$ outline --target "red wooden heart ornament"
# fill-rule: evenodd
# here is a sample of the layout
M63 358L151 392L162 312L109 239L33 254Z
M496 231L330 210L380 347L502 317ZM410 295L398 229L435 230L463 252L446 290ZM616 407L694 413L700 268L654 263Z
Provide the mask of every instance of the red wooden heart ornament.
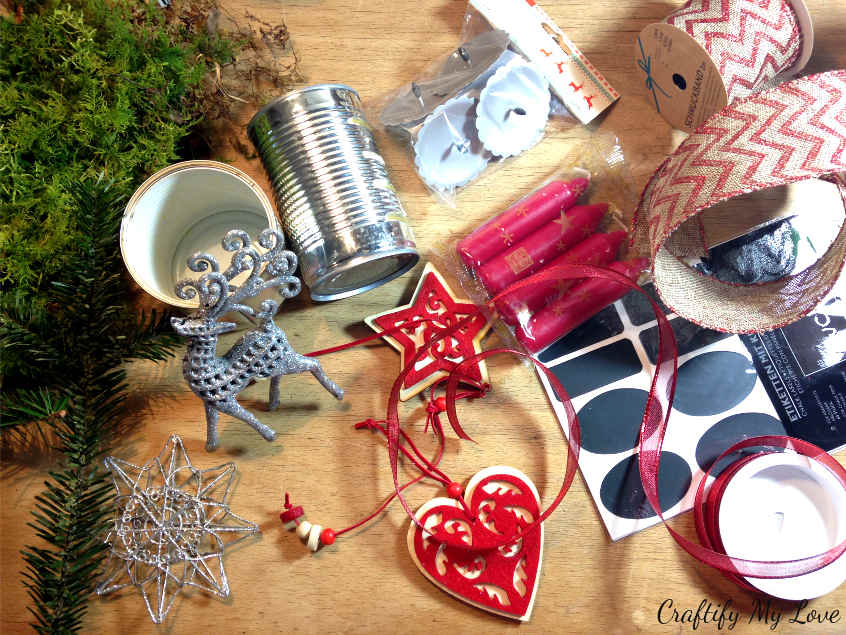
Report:
M408 547L414 561L423 574L438 587L472 605L499 615L524 621L529 619L535 599L543 549L543 524L523 535L523 529L540 517L540 504L538 492L529 478L518 470L505 466L495 466L481 470L468 483L463 497L473 517L469 517L457 500L443 497L435 498L422 505L415 515L423 528L412 522L408 534ZM520 535L516 541L502 545L503 539ZM460 541L466 548L453 546L444 541Z

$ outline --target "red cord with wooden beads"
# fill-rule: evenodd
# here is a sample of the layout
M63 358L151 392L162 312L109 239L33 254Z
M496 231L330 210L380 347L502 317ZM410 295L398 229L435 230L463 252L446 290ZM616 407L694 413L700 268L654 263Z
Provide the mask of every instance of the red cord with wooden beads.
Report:
M447 411L446 397L442 396L435 398L434 393L438 385L446 381L443 380L432 386L426 409L427 417L424 430L428 430L430 426L439 439L439 449L432 461L426 458L404 431L400 431L402 437L409 447L400 446L400 450L422 474L400 486L401 491L427 477L444 485L449 496L458 500L466 507L462 497L463 488L461 484L450 479L437 467L443 455L445 438L440 414ZM285 492L284 510L280 514L280 519L287 530L294 530L303 543L313 552L335 543L336 538L365 524L384 511L397 495L397 491L393 493L370 514L359 522L338 531L312 523L306 519L303 507L290 503L290 494ZM368 429L388 435L383 423L368 419L354 425L356 429ZM486 384L479 388L458 393L455 398L474 398L483 397L491 387Z

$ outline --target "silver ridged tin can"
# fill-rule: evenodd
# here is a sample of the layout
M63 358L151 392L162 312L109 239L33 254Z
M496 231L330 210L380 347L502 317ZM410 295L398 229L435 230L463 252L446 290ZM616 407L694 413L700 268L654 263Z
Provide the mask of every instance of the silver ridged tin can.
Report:
M358 94L346 85L328 84L313 86L289 93L271 102L254 116L248 126L248 133L259 154L273 186L283 227L299 258L302 276L314 300L325 301L348 297L374 288L402 274L415 265L419 258L411 228L396 191L389 178L385 163L376 146L371 127L365 120Z

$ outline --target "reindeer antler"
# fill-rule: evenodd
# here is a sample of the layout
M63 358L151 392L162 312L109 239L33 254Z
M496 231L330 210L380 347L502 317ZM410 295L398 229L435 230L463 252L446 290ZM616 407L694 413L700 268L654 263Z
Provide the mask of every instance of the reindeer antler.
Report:
M273 277L264 283L264 288L279 287L279 292L283 299L289 299L299 294L302 286L299 278L293 275L298 263L296 253L284 249L284 236L278 231L267 229L259 235L259 244L268 250L263 257L267 264L265 271Z
M186 300L194 299L199 294L200 308L208 317L216 317L222 313L229 291L229 280L219 272L219 265L214 257L206 253L197 253L188 259L187 264L190 270L200 272L210 269L212 270L196 280L184 279L177 282L175 289L177 296Z
M235 252L231 258L229 267L221 274L216 259L209 254L197 253L188 260L189 269L197 272L211 270L196 281L188 279L179 281L176 286L176 294L182 299L192 299L199 293L202 309L207 317L213 318L230 311L238 311L260 319L270 319L276 312L280 304L272 300L263 300L259 314L252 308L242 303L246 298L255 297L270 288L277 287L283 299L294 297L301 291L301 282L293 273L297 266L297 256L292 252L284 249L284 236L278 230L266 229L258 236L258 244L268 251L262 254L252 245L250 237L245 231L236 229L228 232L222 239L222 246L227 251ZM251 269L248 278L239 285L232 285L231 281L240 274ZM261 276L264 272L272 276L268 281Z

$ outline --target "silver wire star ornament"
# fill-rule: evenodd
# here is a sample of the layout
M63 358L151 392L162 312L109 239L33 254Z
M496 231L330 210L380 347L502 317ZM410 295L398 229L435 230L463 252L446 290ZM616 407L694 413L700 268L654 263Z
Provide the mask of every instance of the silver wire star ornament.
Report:
M153 623L161 624L183 587L196 587L220 598L227 598L230 591L223 564L224 550L259 531L257 525L232 513L227 505L237 468L233 462L202 470L192 465L179 436L172 435L158 457L141 467L114 457L107 457L105 463L112 476L116 491L113 524L106 538L110 551L103 577L95 592L102 596L130 586L139 588Z

